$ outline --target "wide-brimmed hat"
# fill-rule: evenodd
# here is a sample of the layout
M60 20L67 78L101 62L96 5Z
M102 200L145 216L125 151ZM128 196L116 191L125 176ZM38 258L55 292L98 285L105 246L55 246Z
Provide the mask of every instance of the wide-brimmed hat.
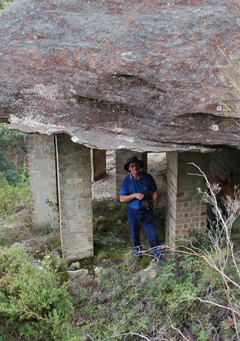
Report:
M128 172L130 172L128 168L129 168L129 164L134 162L138 162L139 164L139 168L141 169L144 165L144 161L140 160L138 160L137 156L133 156L133 157L128 158L126 164L124 166L124 170Z

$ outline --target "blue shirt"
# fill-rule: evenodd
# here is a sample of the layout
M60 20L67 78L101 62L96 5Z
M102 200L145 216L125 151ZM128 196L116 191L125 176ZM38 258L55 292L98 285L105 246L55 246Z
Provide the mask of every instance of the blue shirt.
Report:
M146 196L151 197L151 193L155 192L157 189L156 183L151 175L143 172L141 172L140 175L139 181L138 181L130 174L124 178L124 179L121 186L120 192L120 196L129 195L135 193L141 193ZM139 209L140 207L139 202L140 204L140 200L136 199L134 199L126 203L130 206L135 209Z

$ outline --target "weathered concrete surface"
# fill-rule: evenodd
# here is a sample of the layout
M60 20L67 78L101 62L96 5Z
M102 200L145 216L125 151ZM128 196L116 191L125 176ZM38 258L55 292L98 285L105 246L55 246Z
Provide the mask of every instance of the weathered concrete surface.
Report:
M38 132L42 134L49 134L65 132L71 136L72 140L92 148L109 149L125 149L143 151L199 150L204 151L217 145L240 146L239 139L240 125L236 124L237 118L224 118L217 98L227 91L219 79L219 66L225 63L223 54L219 51L219 47L233 52L238 48L240 36L240 6L237 0L142 0L17 0L0 14L0 118L7 118L11 123L11 128L29 132Z

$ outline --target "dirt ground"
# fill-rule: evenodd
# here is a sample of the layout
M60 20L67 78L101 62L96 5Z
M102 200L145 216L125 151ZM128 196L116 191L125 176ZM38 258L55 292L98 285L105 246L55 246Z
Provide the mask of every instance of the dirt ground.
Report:
M116 181L115 158L115 153L112 151L107 151L107 155L106 160L107 176L100 180L93 182L92 187L92 195L93 201L111 200L115 200L116 192ZM148 172L152 175L156 182L158 188L159 194L159 206L166 206L167 180L166 178L167 170L166 153L148 153Z

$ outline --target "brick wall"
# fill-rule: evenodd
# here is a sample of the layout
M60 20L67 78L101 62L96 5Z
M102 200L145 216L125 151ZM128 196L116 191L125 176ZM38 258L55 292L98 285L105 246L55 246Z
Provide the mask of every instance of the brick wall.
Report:
M50 136L33 134L29 134L27 138L28 161L31 197L32 213L32 219L34 224L50 223L57 228L59 228L59 224L57 216L57 210L49 206L46 202L47 199L55 205L57 201L56 173L55 168L56 163L55 158L55 153L54 136Z
M139 160L143 160L144 162L144 167L141 169L145 172L147 172L147 153L142 153L134 152L127 150L117 150L116 153L116 199L119 200L119 194L121 186L123 179L129 174L123 169L125 162L126 164L127 159L133 156L137 156Z
M57 135L58 155L58 167L60 195L60 218L61 236L63 256L65 260L73 260L93 256L92 213L91 177L91 170L90 149L78 144L72 142L69 136L65 135Z
M206 188L206 184L203 177L190 175L187 173L199 173L197 169L192 165L187 163L192 162L199 166L208 177L209 167L209 154L193 153L167 153L168 171L168 201L166 225L166 240L173 243L175 239L189 239L195 231L196 232L205 231L207 222L207 204L202 201L202 196L197 189L199 186L203 192Z

